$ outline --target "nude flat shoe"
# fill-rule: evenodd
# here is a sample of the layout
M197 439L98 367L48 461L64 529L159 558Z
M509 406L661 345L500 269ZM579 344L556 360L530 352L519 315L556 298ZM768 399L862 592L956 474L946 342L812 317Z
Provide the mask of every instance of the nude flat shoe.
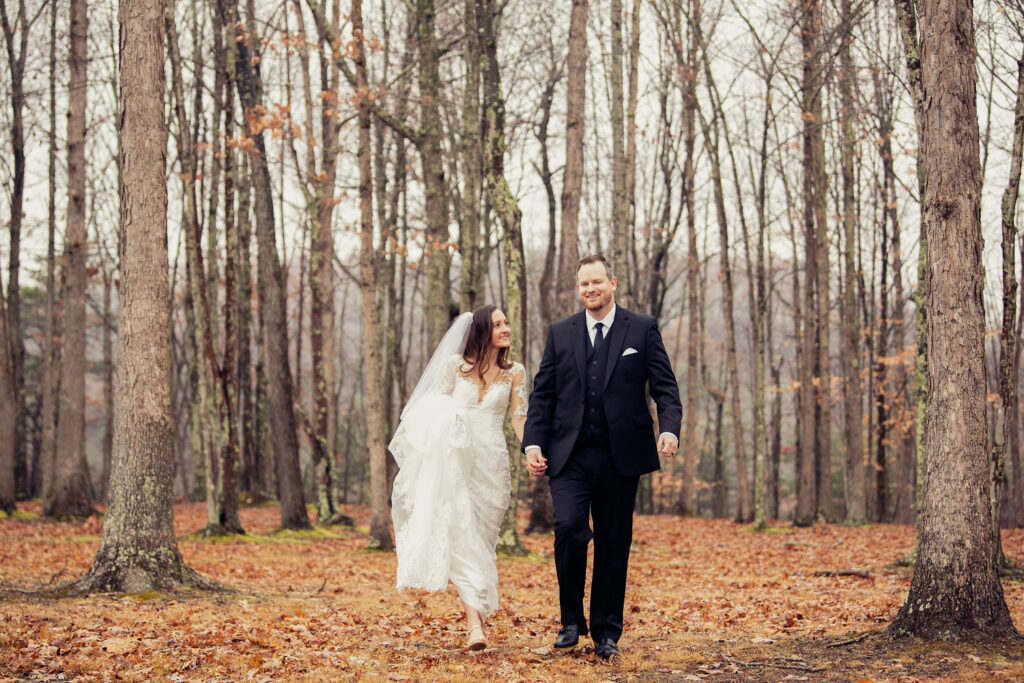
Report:
M487 642L483 630L480 626L473 626L468 630L467 647L470 651L480 651L486 648Z

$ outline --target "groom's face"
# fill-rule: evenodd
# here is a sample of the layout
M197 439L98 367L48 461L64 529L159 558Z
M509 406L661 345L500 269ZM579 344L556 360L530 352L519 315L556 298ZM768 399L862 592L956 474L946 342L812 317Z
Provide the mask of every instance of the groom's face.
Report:
M616 289L616 279L608 276L604 263L596 262L585 264L579 268L577 275L578 293L585 308L597 319L602 319L610 310L614 302L614 293Z

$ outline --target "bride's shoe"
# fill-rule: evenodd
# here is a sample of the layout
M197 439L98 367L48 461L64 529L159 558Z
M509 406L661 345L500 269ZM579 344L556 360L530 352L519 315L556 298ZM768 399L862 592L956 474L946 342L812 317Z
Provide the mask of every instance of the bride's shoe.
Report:
M483 630L480 626L473 626L468 630L467 647L470 651L479 651L485 649L487 645L487 642Z

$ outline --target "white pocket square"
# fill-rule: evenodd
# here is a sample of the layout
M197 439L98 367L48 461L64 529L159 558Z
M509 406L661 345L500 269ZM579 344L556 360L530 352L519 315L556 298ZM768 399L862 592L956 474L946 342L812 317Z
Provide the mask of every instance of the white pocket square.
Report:
M626 356L638 353L638 352L635 348L631 347L628 347L622 354L623 357Z

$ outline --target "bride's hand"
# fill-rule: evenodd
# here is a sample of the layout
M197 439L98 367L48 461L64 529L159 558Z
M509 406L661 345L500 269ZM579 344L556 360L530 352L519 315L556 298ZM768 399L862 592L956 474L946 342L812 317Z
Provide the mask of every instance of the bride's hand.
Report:
M529 448L526 452L526 468L532 477L537 477L543 475L547 468L546 460L540 448Z

